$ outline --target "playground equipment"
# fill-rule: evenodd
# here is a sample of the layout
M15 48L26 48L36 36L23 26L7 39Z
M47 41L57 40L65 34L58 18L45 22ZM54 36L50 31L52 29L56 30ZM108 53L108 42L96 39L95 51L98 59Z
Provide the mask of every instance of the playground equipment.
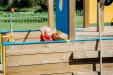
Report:
M58 18L56 22L58 24L57 28L58 30L67 34L68 34L69 39L68 40L48 41L43 42L37 41L33 42L33 38L31 43L29 40L32 40L29 38L38 37L36 36L40 34L40 32L31 32L31 34L28 32L16 32L12 33L16 36L14 36L15 42L4 42L8 38L4 38L2 33L2 37L1 37L3 42L1 43L2 47L3 57L3 63L4 75L99 75L99 73L102 75L112 75L113 73L113 59L112 61L113 53L112 47L113 45L113 37L102 37L101 28L101 16L100 12L102 11L100 5L100 4L102 0L98 1L98 24L99 38L98 36L96 37L85 39L72 39L75 38L74 32L75 33L74 15L75 11L73 11L75 5L75 1L74 0L55 0L58 1L57 10L57 18ZM49 19L51 20L52 17L53 19L53 14L50 14L51 13L53 13L53 7L51 5L53 5L54 4L51 4L49 9ZM68 12L63 12L65 8L64 6L64 2L66 1L68 3L67 6ZM63 17L65 16L62 14L67 14L67 18ZM49 0L48 4L49 3L53 2L53 0ZM51 26L51 22L52 24L54 20L50 21L49 22ZM65 20L66 18L67 23L65 27ZM26 38L28 39L28 42L25 42ZM94 33L90 33L90 35L92 34L97 35ZM105 36L107 33L104 33ZM58 14L59 12L60 14L59 16ZM63 20L63 23L59 23L62 22ZM7 32L6 34L3 35L7 35ZM61 20L61 21L59 20L60 18ZM27 35L30 34L30 36ZM23 40L22 41L22 42L19 41ZM64 27L61 26L63 25ZM99 59L100 57L100 61Z
M68 39L74 39L75 35L75 10L74 12L75 8L75 0L56 0L56 28L57 30L67 34L68 35ZM54 26L54 6L53 2L54 4L53 0L49 0L48 4L49 2L49 24L52 29Z
M113 0L105 0L104 4L107 6L109 6L113 1Z

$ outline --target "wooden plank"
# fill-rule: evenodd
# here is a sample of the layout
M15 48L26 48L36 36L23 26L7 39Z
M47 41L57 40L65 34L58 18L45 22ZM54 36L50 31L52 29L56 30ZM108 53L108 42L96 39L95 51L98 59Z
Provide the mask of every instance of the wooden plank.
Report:
M78 52L73 52L73 59L81 59L94 58L98 58L98 51L80 51Z
M54 29L54 0L48 0L48 13L49 11L48 18L49 16L48 24L51 29Z
M29 54L44 53L48 53L63 52L67 52L82 51L98 51L99 49L99 44L98 46L99 42L93 41L89 41L91 42L85 42L71 43L63 43L51 44L47 44L33 45L20 45L8 46L6 47L7 51L6 49L7 56L12 55L20 55ZM104 50L112 50L113 48L113 41L102 41L103 49Z
M113 73L113 63L106 63L102 65L103 69L103 71L112 71ZM96 68L95 70L98 71L100 71L100 64L95 64L95 66L92 66ZM112 61L112 60L111 59L111 61Z
M79 73L75 73L72 75L99 75L99 72L77 72ZM113 75L113 72L111 71L103 71L103 75Z
M7 55L7 56L14 55L19 55L30 54L43 53L56 53L60 52L58 53L62 52L60 53L65 52L69 52L73 51L75 46L73 46L73 43L58 43L56 44L47 44L33 45L20 45L8 46L6 47L7 51L6 49L7 53L6 51ZM73 49L70 49L71 48Z
M32 73L28 72L25 72L21 73L9 74L7 75L38 75L36 74L41 75L99 75L99 72L81 72L73 73L74 74L70 73L59 74L61 73L55 74L41 74L30 72ZM103 75L113 75L113 72L111 71L105 71L104 70Z
M6 71L7 74L18 73L27 72L31 72L41 74L47 74L58 73L73 72L85 71L85 72L89 71L93 71L93 69L91 68L93 68L92 64L82 65L81 64L77 65L69 65L69 63L59 63L57 64L51 64L37 65L24 66L14 67L10 67L6 68L7 73Z
M90 26L90 19L89 21L90 17L89 18L90 15L90 3L89 5L90 1L89 3L90 0L83 0L84 10L84 28L86 28Z
M79 73L75 73L72 75L98 75L98 72L77 72Z
M40 31L36 31L38 32L14 32L14 38L15 40L24 39L22 40L27 39L39 39L40 37ZM9 35L8 33L7 35Z
M12 74L6 74L9 75L72 75L72 73L56 73L50 74L44 73L46 74L40 74L36 72L35 73L33 72L23 72L21 73L12 73L14 74L10 73Z
M76 73L74 74L78 73L78 75L80 74L81 75L85 74L84 75L90 74L88 73L87 72L91 72L95 71L93 72L98 71L99 71L100 67L99 68L99 64L96 64L96 70L94 71L93 66L93 64L77 64L69 65L69 63L60 63L58 64L52 64L38 65L25 66L15 67L10 67L6 68L6 75L14 75L12 74L17 75L22 73L27 75L28 73L28 75L31 74L36 74L37 75L42 74L46 74L61 73L67 73L65 72ZM108 64L103 64L103 73L104 71L108 71L112 72L113 72L113 63L109 64L111 63L106 63ZM112 75L108 72L109 73L106 75L110 75L109 74ZM87 73L81 73L81 72L85 72Z
M99 51L76 51L78 52L73 52L73 58L76 59L81 59L94 58L99 58ZM103 58L108 57L113 57L113 50L105 50L107 51L102 51L102 54Z
M76 32L75 27L75 17L76 9L75 4L76 0L69 0L69 39L75 39L75 30Z
M10 56L6 57L6 66L8 67L15 66L28 65L40 64L44 64L57 63L69 62L69 59L72 53L70 52L66 53L58 53L44 54L34 54L28 55L30 54L24 55L14 56Z
M57 73L55 74L49 74L52 75L72 75L72 73ZM42 73L42 75L43 75L43 74Z

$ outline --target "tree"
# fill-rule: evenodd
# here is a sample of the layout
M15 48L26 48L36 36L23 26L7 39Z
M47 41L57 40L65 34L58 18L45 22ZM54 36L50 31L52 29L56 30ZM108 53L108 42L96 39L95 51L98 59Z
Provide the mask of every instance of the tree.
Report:
M27 8L32 7L35 5L35 0L20 0L20 2L19 3L21 7L27 7L25 8L29 7Z
M49 0L39 0L39 4L41 8L41 9L46 10L47 10L47 1Z

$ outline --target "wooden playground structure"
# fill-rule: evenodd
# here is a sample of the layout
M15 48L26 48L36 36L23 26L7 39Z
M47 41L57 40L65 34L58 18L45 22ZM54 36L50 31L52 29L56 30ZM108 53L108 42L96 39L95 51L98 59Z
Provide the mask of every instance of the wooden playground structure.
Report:
M62 32L67 34L68 36L66 40L48 41L39 41L40 31L35 31L17 32L12 32L14 31L8 32L3 32L0 34L1 38L0 41L1 43L3 71L3 75L113 75L113 30L112 32L113 27L111 26L105 26L104 28L104 16L103 12L104 6L103 0L99 0L97 3L98 10L97 14L98 18L97 17L98 26L96 27L90 28L89 25L89 20L86 16L90 17L88 12L87 5L87 1L91 1L89 0L84 0L85 4L86 4L85 11L85 16L84 27L87 27L78 29L83 32L75 32L75 26L76 28L75 21L75 4L76 0L56 0L57 5L55 6L59 6L56 9L56 15L58 15L56 21L58 26L54 27L54 20L53 1L55 0L48 0L49 10L49 26L53 29L55 28ZM14 41L9 41L9 36L13 33L13 37ZM64 5L65 6L66 3L67 8L62 6ZM60 20L66 22L61 23ZM63 11L67 11L68 12L63 12Z

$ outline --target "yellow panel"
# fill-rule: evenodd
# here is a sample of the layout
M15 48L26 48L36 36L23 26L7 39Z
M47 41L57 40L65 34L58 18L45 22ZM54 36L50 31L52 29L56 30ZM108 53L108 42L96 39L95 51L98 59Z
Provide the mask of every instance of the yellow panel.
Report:
M97 21L97 0L89 0L90 2L89 1L90 4L89 9L90 7L89 12L89 20L90 22L88 23L96 23Z
M97 0L89 0L89 4L90 2L89 7L89 23L91 24L92 23L96 23L97 21ZM113 3L109 6L105 6L104 13L104 22L111 22L113 19ZM87 17L87 19L88 19L88 18Z
M110 6L106 6L104 12L104 21L107 22L111 22L113 18L113 2Z

